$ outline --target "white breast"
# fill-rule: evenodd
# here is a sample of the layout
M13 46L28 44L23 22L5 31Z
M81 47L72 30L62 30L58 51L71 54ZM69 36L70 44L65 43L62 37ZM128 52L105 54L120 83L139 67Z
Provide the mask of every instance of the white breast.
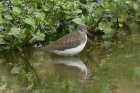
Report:
M78 46L74 48L66 49L64 51L56 50L50 51L59 55L67 56L71 56L76 54L82 51L86 44L87 40L87 35L85 35L86 39L85 42L84 42Z

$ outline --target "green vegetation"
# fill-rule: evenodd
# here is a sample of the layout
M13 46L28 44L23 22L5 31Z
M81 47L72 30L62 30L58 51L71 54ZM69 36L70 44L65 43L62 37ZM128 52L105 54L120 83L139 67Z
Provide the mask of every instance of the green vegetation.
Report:
M68 33L69 31L73 31L73 29L75 29L76 24L83 24L87 26L89 31L92 33L96 33L100 32L103 33L102 38L103 39L111 39L113 36L118 35L122 35L123 27L128 28L123 32L128 32L130 27L136 24L139 25L140 10L139 12L140 5L139 7L140 1L138 0L85 0L2 0L0 3L0 50L11 49L16 48L22 51L22 47L29 44L34 44L38 42L46 40L45 42L47 43L64 34Z

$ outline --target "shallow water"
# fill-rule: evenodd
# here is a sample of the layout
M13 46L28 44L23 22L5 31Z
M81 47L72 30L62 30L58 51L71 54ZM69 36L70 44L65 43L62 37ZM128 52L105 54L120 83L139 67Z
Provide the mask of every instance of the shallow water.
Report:
M11 52L4 52L0 54L0 93L140 93L140 42L139 38L135 37L131 37L131 39L122 40L116 43L106 44L109 42L105 42L102 44L98 45L94 43L88 44L82 52L77 55L73 57L60 57L48 52L44 52L36 49L26 49L23 53L19 52L19 53L13 51Z

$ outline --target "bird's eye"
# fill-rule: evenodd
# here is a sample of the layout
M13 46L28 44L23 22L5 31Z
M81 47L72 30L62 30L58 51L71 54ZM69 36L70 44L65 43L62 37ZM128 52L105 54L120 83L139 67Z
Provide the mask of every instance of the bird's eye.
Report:
M81 28L81 31L83 31L85 30Z

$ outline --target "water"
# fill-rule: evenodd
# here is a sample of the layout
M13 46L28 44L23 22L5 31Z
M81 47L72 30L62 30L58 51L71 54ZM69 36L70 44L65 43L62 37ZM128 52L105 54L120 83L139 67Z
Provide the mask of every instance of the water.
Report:
M132 36L131 37L121 40L115 43L104 42L103 44L96 44L96 42L88 43L84 50L76 56L72 57L63 57L57 56L53 54L35 49L25 49L24 52L16 52L14 51L10 52L6 52L0 53L0 93L140 93L140 41L138 37Z

